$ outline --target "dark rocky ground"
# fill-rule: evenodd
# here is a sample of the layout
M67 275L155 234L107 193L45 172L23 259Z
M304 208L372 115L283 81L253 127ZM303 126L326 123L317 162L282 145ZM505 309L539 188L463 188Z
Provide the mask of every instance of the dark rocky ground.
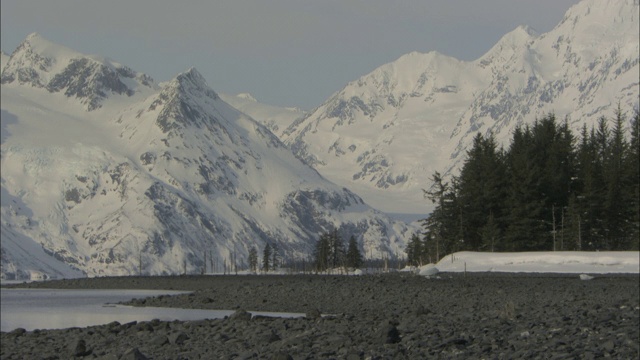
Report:
M395 274L356 276L203 276L102 278L55 281L20 285L28 287L68 288L159 289L194 290L193 294L133 300L131 305L218 309L238 309L234 315L226 319L179 322L155 321L55 330L1 332L2 345L0 355L2 359L58 358L151 359L422 359L435 358L484 359L591 359L596 358L639 359L640 317L639 279L637 275L602 275L585 282L575 275L477 274L440 274L439 278L426 278L410 274ZM251 317L242 310L307 313L307 317L294 319ZM319 313L332 315L320 317Z

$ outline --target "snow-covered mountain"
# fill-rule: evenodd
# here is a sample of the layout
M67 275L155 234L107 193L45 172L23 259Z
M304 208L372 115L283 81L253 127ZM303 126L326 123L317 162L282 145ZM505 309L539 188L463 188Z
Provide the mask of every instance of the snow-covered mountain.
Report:
M507 34L485 54L475 61L465 62L435 52L407 54L350 83L304 117L293 123L283 134L283 141L327 178L353 190L375 207L389 212L424 213L430 205L423 199L422 189L430 186L429 178L436 171L445 172L457 169L476 133L494 133L500 142L507 142L517 124L530 123L553 111L560 120L568 116L573 129L595 122L601 116L612 118L619 102L623 111L630 111L639 105L639 41L638 0L584 0L568 10L563 20L550 32L538 35L532 29L522 26Z
M157 84L148 76L101 57L83 55L32 34L15 51L7 62L1 77L2 136L1 181L2 277L58 277L132 274L141 271L148 274L199 272L207 262L229 263L234 258L245 263L250 247L261 249L268 243L276 246L281 257L301 259L310 254L320 233L337 227L343 236L357 235L366 254L377 257L399 253L413 229L369 207L357 195L324 179L313 169L299 160L266 127L224 102L195 69L190 69L166 83Z
M0 51L0 76L4 67L9 59L9 55L6 54L2 51Z
M280 107L259 102L255 97L248 93L242 93L235 95L231 95L219 93L221 99L235 108L248 115L268 128L276 135L281 136L284 130L290 126L294 121L304 116L305 112L299 108L291 107Z

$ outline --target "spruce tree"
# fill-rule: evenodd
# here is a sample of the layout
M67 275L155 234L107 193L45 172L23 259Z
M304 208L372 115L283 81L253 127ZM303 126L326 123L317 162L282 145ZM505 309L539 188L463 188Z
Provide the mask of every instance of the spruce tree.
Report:
M529 127L516 128L508 154L508 179L509 183L508 196L508 223L505 233L505 250L512 251L528 251L544 249L545 235L545 228L543 222L544 200L540 198L539 186L540 180L540 162L533 159L541 155L534 155L533 136Z
M426 259L425 254L425 250L419 235L417 234L413 234L406 248L407 260L408 265L413 266L421 266Z
M268 272L270 269L270 260L272 253L271 245L267 243L264 249L263 254L263 271Z
M327 270L329 266L331 249L331 235L328 233L322 233L318 241L314 250L314 259L316 271L322 272Z
M270 265L271 270L274 271L277 269L278 265L278 254L277 247L274 243L274 245L272 245L271 254L272 252L272 259Z
M631 134L629 142L625 133L627 123L619 106L611 130L605 118L600 118L596 126L589 130L584 125L578 142L573 135L566 120L559 125L552 113L530 126L516 127L508 151L498 150L492 137L476 136L463 165L459 177L452 177L449 185L437 171L432 177L432 185L424 194L436 207L424 222L424 247L429 257L435 256L437 262L441 255L464 249L494 249L511 251L568 250L626 250L640 248L640 184L638 109L631 121ZM409 263L415 263L418 256L414 240L406 248Z
M497 223L494 218L493 213L490 213L487 220L486 224L482 227L481 234L484 249L485 249L491 252L498 251L500 248L500 230Z
M433 257L437 263L440 259L440 257L452 252L455 248L456 243L461 237L460 231L461 217L461 207L458 195L458 181L456 177L452 177L452 184L445 182L439 172L435 172L432 176L432 183L429 190L423 190L426 198L436 205L434 210L427 219L423 220L422 225L425 230L425 235L430 246L427 247L431 250L429 257Z
M249 251L248 259L250 270L251 271L255 273L257 271L258 257L258 253L256 247L252 247Z
M620 250L629 247L625 245L628 228L626 220L631 212L630 206L631 202L626 200L624 195L624 183L625 179L624 174L625 157L627 153L628 145L624 137L624 116L619 106L618 107L614 124L608 144L607 149L605 168L604 168L606 187L606 193L604 205L604 222L607 250Z
M634 116L631 122L631 134L630 141L624 168L626 169L625 178L628 179L625 183L625 198L629 200L630 214L629 212L628 250L639 250L640 246L640 140L639 136L640 130L640 109L636 109Z
M349 268L356 269L360 268L363 264L363 260L361 252L360 252L356 238L352 235L349 240L346 258L347 265Z
M461 206L460 221L462 226L460 238L464 240L464 245L458 250L480 250L483 246L482 238L478 230L485 226L488 213L494 213L494 219L497 213L498 217L504 212L506 193L505 179L506 169L502 153L498 150L493 134L485 138L479 133L474 139L473 146L468 153L459 178L459 202Z
M329 264L331 268L337 268L343 265L345 254L345 250L344 243L342 239L339 235L337 229L333 229L335 230L330 234L330 264Z

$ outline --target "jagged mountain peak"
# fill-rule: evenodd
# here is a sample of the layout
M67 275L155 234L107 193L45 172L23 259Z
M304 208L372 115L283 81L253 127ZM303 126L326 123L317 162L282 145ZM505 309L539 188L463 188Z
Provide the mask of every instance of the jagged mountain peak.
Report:
M4 85L14 84L25 85L44 89L52 93L62 93L68 97L76 98L89 111L98 109L111 94L123 95L130 97L137 93L147 93L157 88L152 78L145 74L136 72L129 68L111 60L99 56L83 54L52 42L36 33L32 33L21 43L11 55L3 69L0 81Z
M163 91L172 91L177 95L182 96L189 95L198 97L205 96L214 99L219 99L218 95L210 88L205 79L196 68L192 67L186 71L179 74L172 80L165 85Z
M357 81L349 84L357 83L356 84L368 83L369 79L376 79L373 81L379 81L383 79L392 84L397 92L403 92L411 91L422 74L434 73L458 64L463 63L459 60L436 51L432 51L427 53L413 52L403 55L396 60L387 64L381 66Z
M26 37L17 48L17 50L24 49L29 49L40 54L44 56L59 57L64 55L62 54L67 54L67 56L77 56L81 54L69 48L59 44L52 42L36 32L33 32Z
M501 39L486 53L489 54L503 51L506 49L513 49L521 47L527 45L531 41L538 37L540 35L534 29L528 26L524 25L520 25L510 32L501 37Z
M502 63L509 61L515 58L524 56L531 44L539 35L535 30L528 26L521 25L512 31L502 36L498 42L493 47L474 62L476 64L482 68L489 68L496 72L502 71L500 67Z
M156 123L164 133L171 137L180 136L185 130L207 128L211 130L212 125L216 127L222 117L217 115L222 107L226 105L220 99L216 92L208 86L206 80L196 69L192 67L186 71L177 75L174 79L164 84L155 99L149 106L147 111L159 111Z
M628 22L638 18L638 8L640 4L640 0L583 0L572 6L567 12L558 26L561 26L568 22L577 25L581 22L583 26L588 23L595 24L599 23L599 20L606 20L609 26ZM606 25L601 23L597 25Z
M578 46L589 48L603 41L624 43L637 42L638 34L639 0L584 0L570 7L563 19L550 33L570 39Z

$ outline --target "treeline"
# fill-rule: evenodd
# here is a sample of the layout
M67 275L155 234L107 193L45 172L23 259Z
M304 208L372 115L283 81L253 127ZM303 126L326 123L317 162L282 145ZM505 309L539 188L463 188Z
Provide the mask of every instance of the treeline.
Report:
M567 121L560 122L551 114L529 126L519 126L515 130L508 149L499 148L493 136L477 135L459 174L447 182L437 171L432 177L431 190L425 190L425 196L435 204L435 210L423 223L425 231L422 237L415 235L407 247L408 261L412 264L437 261L446 254L461 250L482 251L619 250L638 250L639 238L639 169L638 110L631 120L631 134L625 134L626 119L619 107L613 119L600 118L596 126L589 129L585 125L578 137L571 131Z
M275 245L267 243L264 248L262 254L262 262L260 267L258 255L258 249L254 247L249 249L248 259L248 268L251 272L256 273L260 271L265 273L275 271L281 266L288 267L289 271L297 269L303 272L323 272L336 269L342 269L346 271L361 268L365 262L362 254L359 249L358 243L355 236L351 236L347 244L344 241L339 235L337 229L332 231L322 233L315 245L312 256L308 258L303 257L296 261L289 259L284 263L285 260L278 254L278 250ZM244 264L241 264L240 268L245 269Z
M323 272L332 269L340 268L349 269L359 269L363 264L363 257L358 247L357 241L353 235L350 238L346 248L344 242L335 229L331 232L326 232L321 235L315 247L313 257L316 272Z

